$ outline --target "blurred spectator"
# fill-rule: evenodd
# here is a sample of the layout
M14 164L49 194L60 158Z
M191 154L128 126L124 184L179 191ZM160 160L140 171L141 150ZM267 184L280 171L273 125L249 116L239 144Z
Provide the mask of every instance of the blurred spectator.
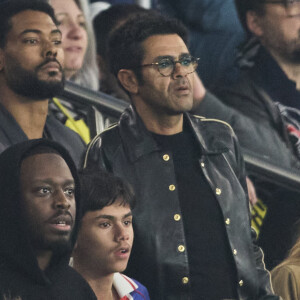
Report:
M104 173L85 171L81 176L81 185L82 205L80 213L82 217L76 246L73 252L73 266L87 281L94 291L98 299L134 299L149 300L148 291L142 284L120 273L125 270L130 256L134 236L132 224L132 209L134 208L135 200L132 190L120 179L111 174Z
M75 241L78 227L79 215L76 211L79 206L79 182L75 165L67 151L57 143L43 139L26 141L13 146L5 150L0 156L0 234L1 238L0 247L0 295L5 295L4 299L43 300L96 300L95 296L85 280L67 264ZM38 16L32 15L32 21Z
M190 33L190 49L193 56L200 57L199 64L197 71L205 85L210 88L214 84L218 83L225 85L236 81L238 77L238 69L235 64L237 51L237 47L245 40L245 34L238 18L234 4L234 0L175 0L157 0L158 8L163 12L180 20L186 25Z
M298 238L296 242L290 251L288 256L282 263L272 270L271 274L272 276L272 281L275 292L279 295L285 300L300 300L300 245L299 224L299 220L296 225L296 231L298 234Z
M142 13L149 12L138 5L132 4L116 4L105 10L101 12L94 18L93 22L94 30L96 38L97 50L97 60L99 69L100 81L100 91L112 95L116 97L130 102L129 96L119 84L117 78L111 73L110 68L108 64L108 40L111 33L114 30L124 23L131 16Z
M57 141L67 148L75 161L78 165L84 149L84 143L77 134L65 127L53 117L48 115L48 99L57 95L63 91L64 84L63 65L63 51L61 47L61 33L57 30L56 21L52 7L48 4L40 1L21 1L13 0L1 5L0 12L0 110L0 152L13 144L30 139L45 137Z
M242 23L248 32L249 40L240 55L240 64L243 71L237 84L221 89L217 87L216 92L224 102L238 110L262 126L269 136L267 143L271 144L275 141L282 141L285 145L287 151L282 152L283 158L288 152L293 162L300 160L300 94L297 88L300 82L297 76L300 62L300 40L299 36L300 24L298 17L300 13L300 2L283 0L275 1L263 0L236 0L237 6ZM291 163L286 167L299 166L299 163ZM278 162L273 158L274 163Z
M86 88L97 90L99 86L98 81L98 70L96 62L96 52L95 41L93 33L93 29L88 17L89 11L87 0L50 0L49 2L53 7L59 23L59 28L62 32L62 45L65 55L65 67L66 79L74 82ZM78 133L87 144L90 140L91 136L90 128L97 126L98 133L104 129L104 121L102 115L93 108L64 100L53 99L50 105L50 110L58 120ZM98 120L98 124L94 124L94 119ZM97 116L95 119L95 113Z
M50 0L50 3L53 7L55 11L56 17L59 23L59 28L62 32L62 46L65 53L65 67L66 79L70 80L83 86L94 90L98 90L98 72L96 64L96 51L95 40L91 23L88 18L89 14L89 9L87 0L66 0L62 1L58 0Z
M242 71L239 81L232 86L220 88L216 87L216 93L223 101L254 121L265 131L265 143L274 149L270 154L269 159L272 164L282 167L299 169L300 151L300 95L297 89L297 77L300 59L300 40L299 36L300 24L299 20L300 8L300 2L280 0L276 1L268 0L236 0L237 9L242 23L248 34L248 41L241 50L239 60ZM300 216L299 193L288 191L277 185L258 179L255 183L258 195L263 200L267 207L267 214L262 227L258 242L265 253L265 261L268 268L272 268L285 258L286 251L290 248L290 229L292 225ZM290 163L284 163L289 161L286 159L290 157Z

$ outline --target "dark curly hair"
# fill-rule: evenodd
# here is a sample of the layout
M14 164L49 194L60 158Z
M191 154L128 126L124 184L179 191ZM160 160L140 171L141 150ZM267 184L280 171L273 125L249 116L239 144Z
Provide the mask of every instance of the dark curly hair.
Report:
M11 18L22 11L29 10L39 11L49 15L55 24L57 25L57 22L53 8L44 0L7 0L0 3L0 48L4 47L6 42L6 38L8 33L12 27Z
M81 185L81 202L80 215L81 219L88 211L100 210L107 206L113 205L116 201L121 200L120 205L128 205L132 210L135 206L135 198L133 190L130 185L129 185L120 178L110 173L104 171L91 169L86 168L79 173L79 177Z
M111 69L111 71L116 77L120 69L132 69L141 83L142 77L140 68L137 67L141 65L145 51L142 46L142 42L151 36L155 35L174 34L178 34L187 45L187 31L183 24L178 20L165 17L155 12L150 12L147 14L139 15L130 19L124 24L115 30L112 34L109 41L108 54L109 62Z

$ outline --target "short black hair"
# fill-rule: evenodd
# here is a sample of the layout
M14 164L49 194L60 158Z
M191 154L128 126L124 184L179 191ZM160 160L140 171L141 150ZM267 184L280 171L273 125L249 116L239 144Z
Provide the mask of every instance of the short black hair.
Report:
M8 0L0 3L0 48L3 48L5 46L7 34L11 29L12 25L11 20L12 17L21 12L26 10L30 10L39 11L49 15L53 21L56 26L58 24L55 15L53 8L46 1L40 0Z
M177 19L165 17L155 11L147 14L138 15L130 19L124 24L115 30L110 37L108 50L109 64L111 68L111 71L116 77L120 69L132 69L135 73L138 79L142 81L141 71L139 67L144 57L144 50L141 43L151 36L156 35L176 34L180 36L187 45L187 30L183 24Z
M107 49L107 42L109 38L110 33L121 23L125 21L132 16L141 13L146 13L147 11L146 9L136 4L120 3L122 4L116 4L111 6L107 9L101 12L94 18L93 23L94 30L96 39L97 49L97 53L106 59Z
M133 190L129 184L128 184L120 178L110 173L104 171L98 170L85 169L79 173L79 176L81 184L81 203L80 214L81 218L89 211L100 210L107 206L113 205L116 201L121 200L120 205L129 205L131 211L135 206L135 198Z
M235 4L238 14L240 20L243 27L249 35L251 33L250 32L247 25L246 16L247 12L251 10L255 12L259 15L264 15L265 11L265 9L264 2L261 0L235 0Z

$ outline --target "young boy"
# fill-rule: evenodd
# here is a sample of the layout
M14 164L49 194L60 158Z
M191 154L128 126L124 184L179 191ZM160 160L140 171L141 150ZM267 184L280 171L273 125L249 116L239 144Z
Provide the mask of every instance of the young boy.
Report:
M126 269L132 246L134 236L132 224L132 212L135 202L134 196L131 190L121 179L106 173L95 173L85 170L81 175L81 195L82 199L80 208L82 217L76 245L73 254L73 266L86 280L90 285L99 300L124 300L137 299L149 300L148 290L138 282L120 273Z

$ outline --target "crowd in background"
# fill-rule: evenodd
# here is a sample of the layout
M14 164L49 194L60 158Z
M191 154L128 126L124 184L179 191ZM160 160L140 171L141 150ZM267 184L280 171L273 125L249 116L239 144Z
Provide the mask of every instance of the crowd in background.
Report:
M0 154L0 204L3 208L0 214L1 231L0 260L0 289L3 299L122 299L195 299L221 300L216 291L210 299L213 278L220 283L221 290L231 299L266 299L270 297L277 299L300 299L299 285L300 275L300 212L299 191L290 191L268 180L244 172L243 154L249 154L279 168L299 172L300 163L300 2L285 0L201 0L181 1L157 0L142 4L132 1L32 0L33 7L13 12L10 21L0 23ZM145 100L152 93L164 99L155 82L149 91L142 75L144 68L155 69L165 78L175 74L178 62L183 69L188 63L186 76L192 76L192 98L188 112L207 119L199 121L185 116L183 128L200 126L204 133L210 122L220 122L211 126L212 136L188 136L165 140L156 130L147 101L141 107L140 89ZM135 62L144 58L133 37L145 34L146 40L154 36L176 34L157 27L148 37L146 25L166 17L180 21L176 33L188 48L190 55L187 62L182 57L136 66ZM44 198L62 188L65 199L54 205L57 210L66 210L66 214L51 216L51 226L60 232L64 248L57 244L48 254L40 253L39 243L49 243L41 237L31 240L31 250L20 221L9 227L10 219L35 220L25 228L34 235L43 222L36 215L47 216L41 206L34 212L34 193L27 187L34 186L33 179L46 177L48 186L39 189ZM122 100L129 106L116 125L108 114L93 106L66 100L61 97L65 80L94 91L98 91ZM46 43L38 40L47 35L51 39L49 49L45 50L45 61L29 72L39 50L21 48ZM220 267L195 277L195 282L201 277L206 286L201 293L189 281L199 271L191 262L205 268L206 264ZM185 246L211 240L210 231L217 232L211 253L208 246L199 251L200 260L192 249L187 257ZM210 201L213 197L210 186L219 199L235 197L242 201L234 205L237 214ZM17 33L20 25L38 26L42 29L29 29L35 36L26 36L20 45ZM203 194L203 207L195 201L185 205L181 202L184 197L195 198L193 193ZM142 155L158 149L165 152L162 158L151 157L143 162ZM209 157L200 164L204 177L192 166L199 155ZM174 157L174 167L166 172L156 161L170 162ZM48 87L38 82L46 69L51 79ZM231 171L223 174L224 165L216 158L222 152ZM1 0L0 17L4 19L4 12L13 0ZM178 269L164 270L164 264L172 266L173 260L184 261ZM250 205L251 224L255 231L250 232L244 200ZM52 5L54 13L43 7L33 8L38 1ZM181 222L185 223L182 229L169 233L168 228L177 226ZM178 189L174 177L179 182L178 199L168 193ZM251 239L255 239L253 252L246 250ZM30 280L50 289L31 287ZM135 32L134 26L146 26L142 33ZM202 240L196 236L199 229L207 235ZM122 40L122 35L132 39L132 46ZM199 153L194 140L205 145ZM177 249L175 257L168 248L173 244ZM114 249L117 262L110 256L110 247ZM182 82L180 89L189 89L189 83ZM154 257L153 261L142 261L140 257ZM261 260L258 244L266 254ZM178 201L184 214L176 212ZM154 197L160 201L147 207ZM47 16L48 25L41 16L41 11ZM24 23L15 21L20 13ZM155 103L157 111L166 109ZM264 261L271 274L269 283L269 272L263 267ZM180 291L175 283L180 276ZM154 41L147 46L156 50ZM183 153L190 156L192 160L185 160ZM71 255L71 264L81 277L68 264ZM247 227L244 237L238 236ZM238 231L233 223L240 222ZM135 229L136 244L132 243ZM34 100L27 105L24 99ZM102 234L95 238L100 227ZM162 191L164 183L169 191ZM251 259L256 261L255 270L252 264ZM229 282L237 282L237 289ZM132 247L132 252L127 271L127 265ZM159 274L155 280L148 277ZM52 22L52 31L47 27ZM118 246L112 246L117 239Z

